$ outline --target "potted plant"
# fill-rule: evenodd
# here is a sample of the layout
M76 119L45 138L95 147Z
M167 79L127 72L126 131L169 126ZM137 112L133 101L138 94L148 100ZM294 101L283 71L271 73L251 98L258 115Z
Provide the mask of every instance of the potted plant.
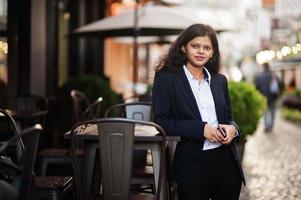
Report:
M291 92L286 94L285 95L285 96L282 103L283 107L281 110L281 114L283 118L292 122L294 122L298 124L301 124L301 89L296 89Z
M246 82L239 82L229 81L229 92L231 100L232 106L233 119L238 125L240 129L240 139L237 144L237 149L240 156L241 160L243 155L245 142L246 142L247 136L253 134L257 128L258 123L265 109L266 105L266 99L261 95L259 91L257 91L253 84Z
M286 94L283 100L283 106L284 106L291 109L296 109L300 111L301 111L301 89L296 89L291 92Z

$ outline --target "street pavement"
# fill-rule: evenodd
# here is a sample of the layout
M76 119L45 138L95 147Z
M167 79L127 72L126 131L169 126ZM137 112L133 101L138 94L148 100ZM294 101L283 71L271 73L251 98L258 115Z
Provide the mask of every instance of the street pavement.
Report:
M240 196L240 200L301 200L301 126L285 121L278 112L276 116L274 128L272 132L266 133L263 130L263 121L261 120L257 129L254 135L248 137L243 158L243 166L246 177L247 185L242 187L242 191Z

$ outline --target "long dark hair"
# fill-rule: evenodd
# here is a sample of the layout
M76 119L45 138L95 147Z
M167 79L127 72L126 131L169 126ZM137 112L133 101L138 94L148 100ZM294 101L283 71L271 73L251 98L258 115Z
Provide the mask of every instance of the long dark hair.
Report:
M211 73L218 73L220 66L220 56L217 37L215 32L211 26L203 24L193 24L183 31L173 43L169 49L168 54L163 57L162 58L155 67L155 71L164 70L174 72L178 71L183 65L187 64L186 54L181 50L181 46L186 46L188 42L196 37L201 36L208 36L210 39L214 50L212 58L204 65Z

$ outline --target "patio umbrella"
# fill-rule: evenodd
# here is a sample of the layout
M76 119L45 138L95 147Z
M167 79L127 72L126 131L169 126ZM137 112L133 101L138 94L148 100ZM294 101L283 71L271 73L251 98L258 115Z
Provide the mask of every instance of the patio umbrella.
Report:
M179 12L174 8L163 6L144 6L136 10L138 19L137 24L135 24L135 10L127 11L119 15L105 18L80 27L72 32L71 34L79 35L92 36L110 37L123 36L134 36L135 29L138 28L139 30L139 36L156 36L175 35L179 33L190 25L194 23L200 23L200 22Z
M191 25L195 23L206 23L202 19L198 19L195 15L187 12L183 12L175 7L170 7L155 5L149 5L125 12L117 16L107 17L75 29L71 34L75 36L96 37L121 37L129 36L133 37L133 80L134 86L137 81L137 53L138 51L137 38L143 36L154 36L161 37L171 35L177 35L186 28ZM217 32L224 31L224 28L227 29L229 28L227 27L218 26Z
M134 10L126 11L119 15L104 18L78 28L71 32L71 35L98 36L105 37L128 36L133 36L136 28L139 28L139 36L156 36L175 35L179 33L190 25L196 23L202 23L209 24L218 32L224 31L234 28L228 25L230 24L225 24L226 20L225 14L218 10L199 9L193 8L175 7L171 7L155 5L147 5ZM137 24L135 24L135 11L137 11Z

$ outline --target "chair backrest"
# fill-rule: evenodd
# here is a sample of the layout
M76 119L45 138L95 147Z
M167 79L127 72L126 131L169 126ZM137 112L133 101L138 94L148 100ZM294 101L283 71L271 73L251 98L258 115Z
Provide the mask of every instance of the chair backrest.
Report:
M25 147L25 151L23 152L22 159L22 167L21 180L21 184L19 190L19 199L29 199L30 191L32 180L33 174L36 158L39 141L40 134L42 133L43 129L41 125L37 124L35 126L29 127L24 129L21 134L22 140L24 141Z
M115 114L114 115L118 112L117 117L122 117L126 118L131 119L146 121L153 121L152 106L151 102L133 102L129 103L123 103L114 105L108 108L105 113L105 117L111 117L112 114L115 110Z
M125 103L136 102L151 102L152 100L152 99L151 95L147 94L144 94L140 95L136 95L130 96L125 98L124 101Z
M103 200L120 200L129 199L130 191L130 186L132 167L133 151L135 128L137 124L152 126L156 128L162 137L162 142L159 177L159 184L156 196L159 200L161 190L162 178L162 174L165 167L166 135L163 129L158 125L152 122L148 122L144 121L121 118L106 118L102 119L96 119L79 123L72 129L74 130L84 125L90 124L96 124L99 137L100 158L103 182Z
M36 156L39 140L39 136L43 129L42 129L41 125L37 124L35 126L29 127L23 130L20 134L21 135L16 135L1 145L0 152L1 153L11 144L17 142L20 138L21 137L24 142L25 147L22 153L22 161L20 165L21 169L21 180L19 189L18 194L18 199L28 199L29 197L31 184L32 182L33 171L36 158Z
M73 109L75 117L75 121L78 122L84 120L84 114L83 114L85 109L89 106L90 102L90 101L84 93L78 90L71 90L71 92L70 93L73 105Z
M99 117L100 110L101 106L102 99L100 96L98 99L91 103L90 102L89 98L82 92L74 89L75 90L71 90L70 94L72 99L73 104L73 108L75 117L75 121L76 123L84 120L93 119Z
M101 121L98 123L99 131L100 129L99 137L101 165L103 181L103 194L105 200L114 199L129 199L130 185L132 165L133 144L134 138L134 130L135 124L132 122L117 120L111 120L107 121Z
M100 117L101 105L101 103L103 99L104 98L100 97L93 102L85 109L83 115L84 113L84 120L88 120L98 118Z
M0 102L1 108L3 108L19 113L34 113L36 116L32 119L22 119L22 126L31 126L37 123L41 123L44 128L46 125L46 119L48 111L48 105L49 107L48 99L39 95L27 94L25 95L21 95L3 98ZM40 112L38 115L36 114Z
M15 144L16 150L15 148L16 158L16 162L19 164L21 161L22 153L25 148L25 147L20 135L21 133L21 131L15 120L13 118L6 110L2 109L0 109L0 118L1 120L6 122L7 124L8 122L7 127L12 127L13 130L12 130L14 134L11 136L6 136L9 138L7 138L8 140L15 137L19 139L18 140ZM9 134L10 129L8 128L8 132L2 133L5 134Z
M1 101L1 107L4 108L14 110L20 112L32 112L39 111L48 110L48 102L47 98L38 95L29 94L25 95L15 96L3 98Z
M105 200L115 199L118 200L129 199L130 189L130 184L132 168L133 149L135 129L135 125L139 124L144 125L152 126L156 127L162 137L161 159L159 177L159 183L158 190L156 194L157 199L159 199L160 195L162 180L162 174L165 167L165 157L166 139L166 135L163 129L158 125L154 123L137 120L117 118L108 118L97 121L99 136L100 154L102 174L103 180L103 195Z

